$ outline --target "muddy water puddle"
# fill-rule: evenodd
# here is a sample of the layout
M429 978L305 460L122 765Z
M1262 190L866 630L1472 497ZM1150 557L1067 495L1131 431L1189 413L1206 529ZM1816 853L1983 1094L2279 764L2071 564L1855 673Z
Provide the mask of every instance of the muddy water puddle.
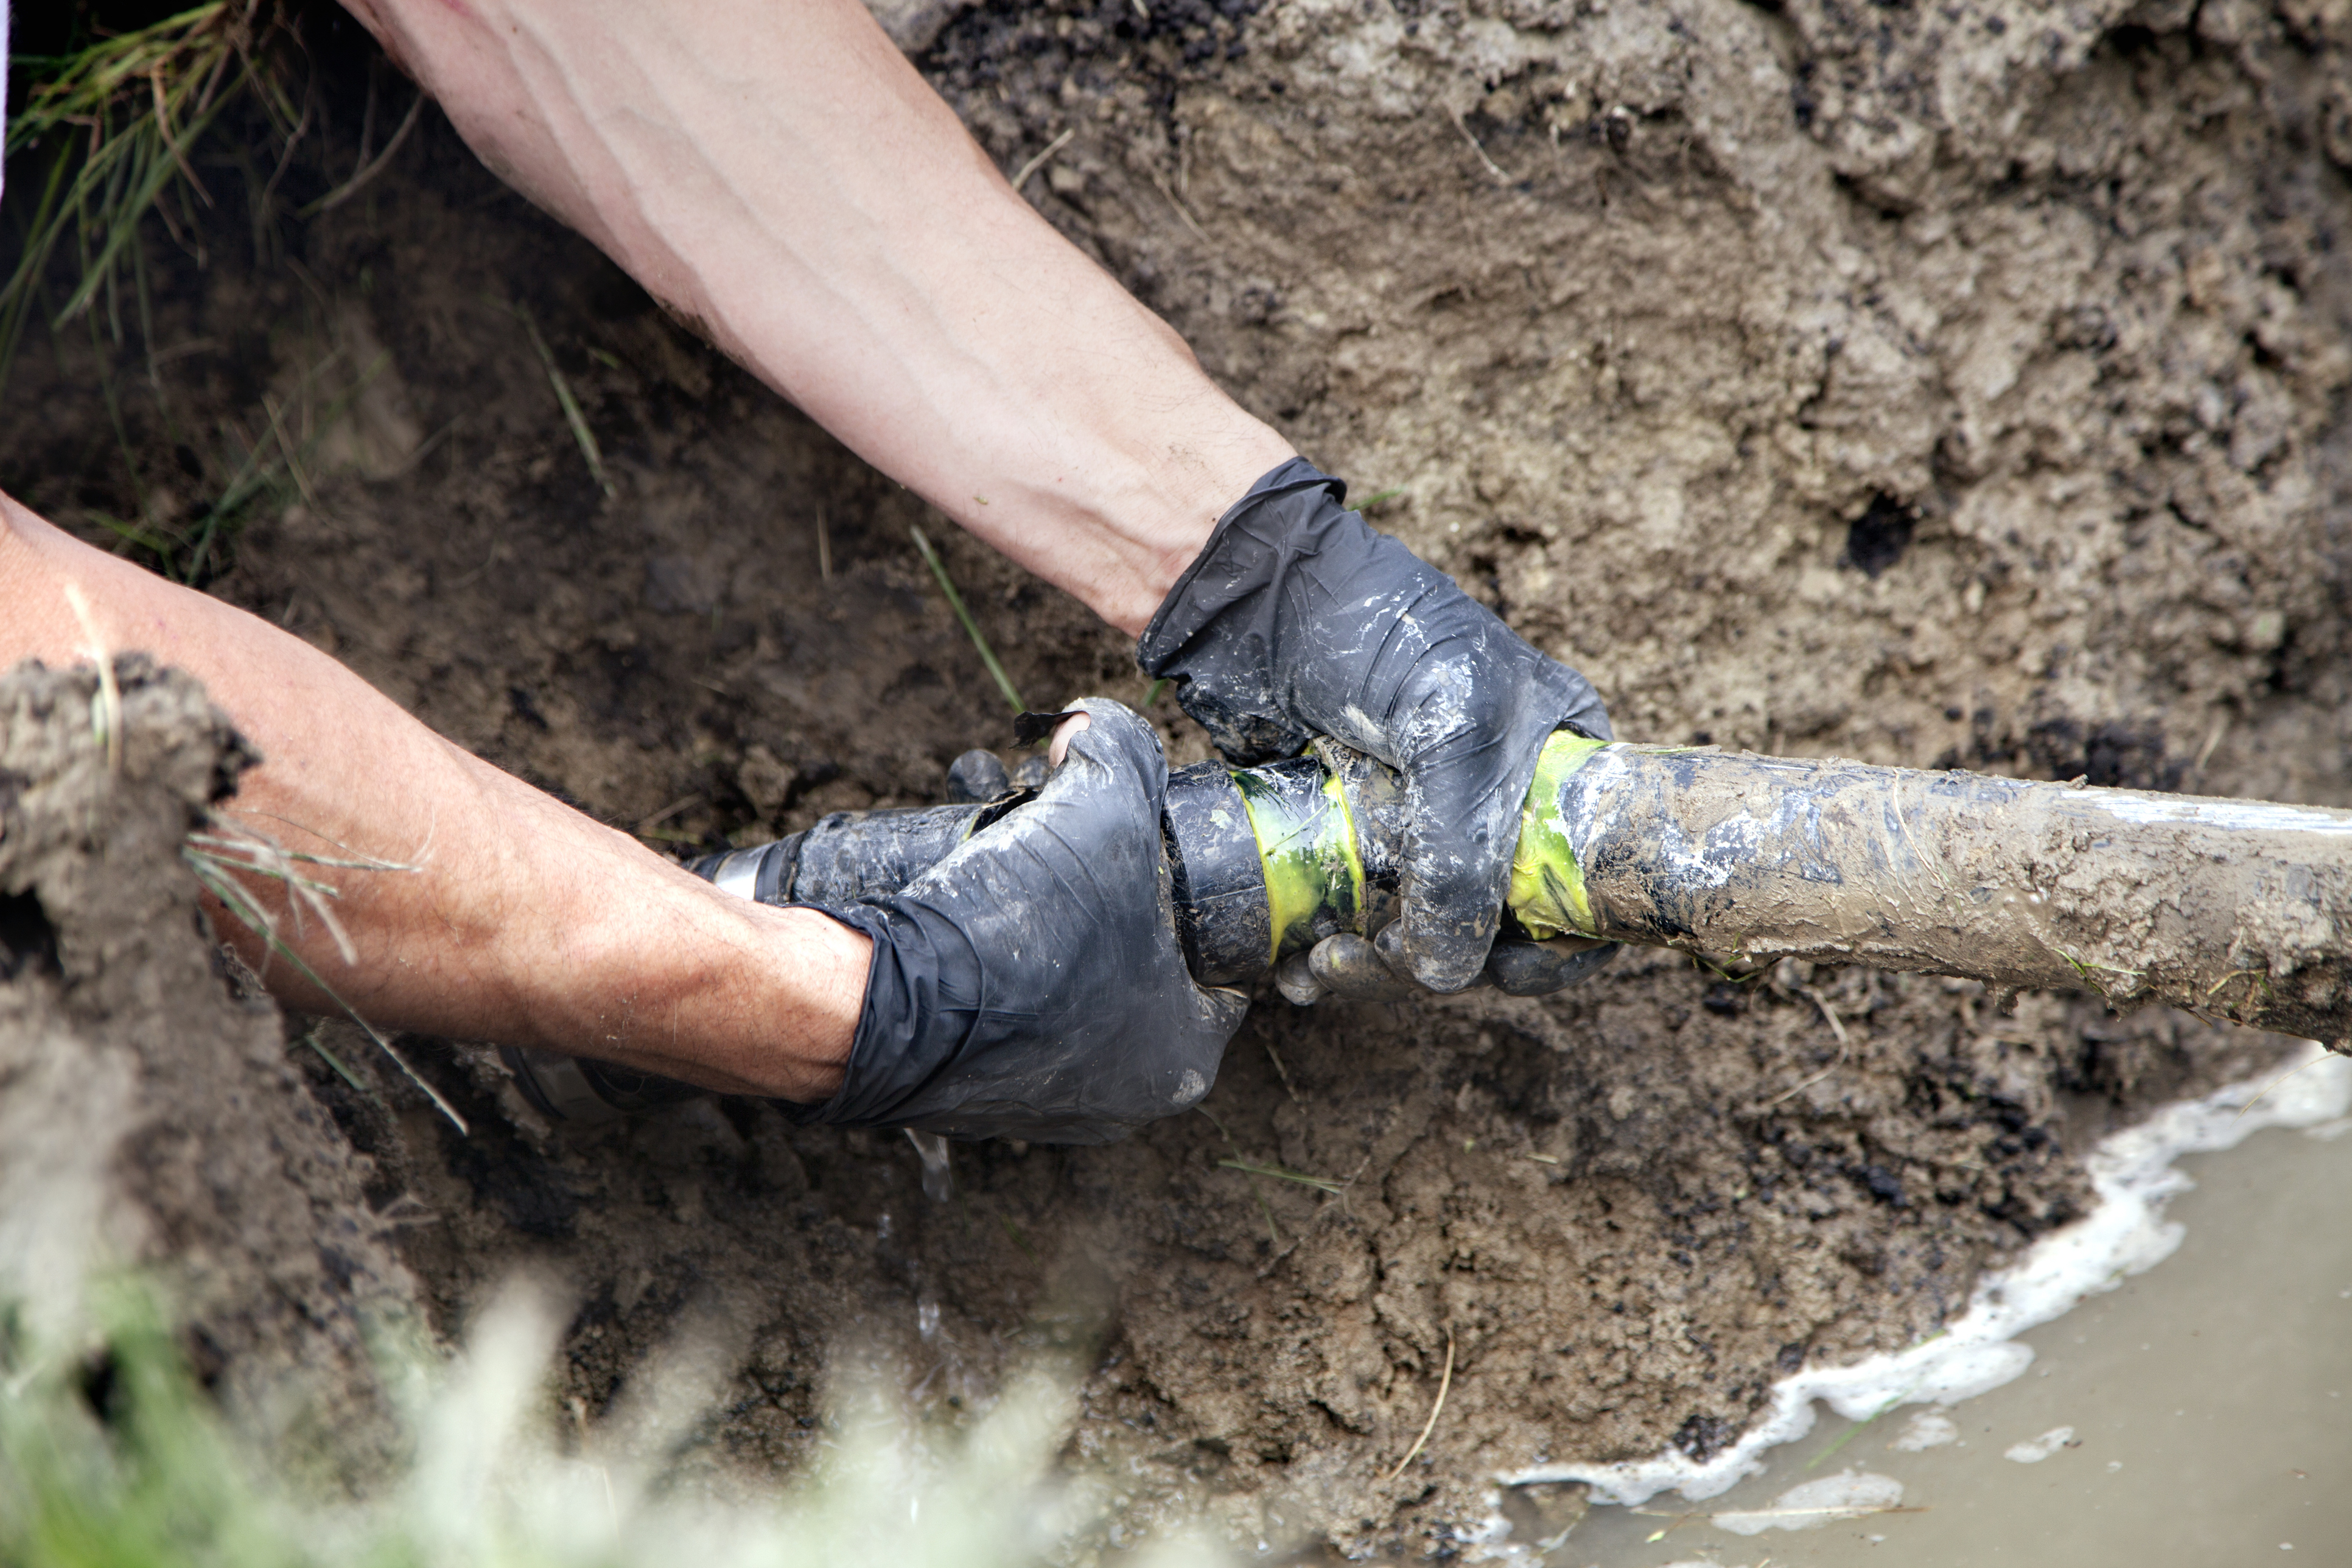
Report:
M2189 1568L2251 1563L2352 1563L2352 1121L2343 1114L2352 1064L2335 1062L2278 1092L2303 1097L2284 1125L2251 1133L2233 1149L2182 1155L2168 1176L2139 1171L2143 1248L2179 1240L2171 1255L2010 1342L2032 1352L2031 1365L2002 1385L1947 1405L1906 1401L1858 1424L1826 1412L1810 1432L1763 1455L1763 1470L1700 1502L1664 1491L1633 1507L1597 1506L1537 1561L1561 1568L1658 1568L1669 1564L1798 1568L1897 1563L1912 1568L2002 1562ZM2240 1134L2209 1115L2200 1132L2205 1147ZM2270 1114L2267 1097L2247 1120ZM2180 1176L2195 1185L2166 1194Z

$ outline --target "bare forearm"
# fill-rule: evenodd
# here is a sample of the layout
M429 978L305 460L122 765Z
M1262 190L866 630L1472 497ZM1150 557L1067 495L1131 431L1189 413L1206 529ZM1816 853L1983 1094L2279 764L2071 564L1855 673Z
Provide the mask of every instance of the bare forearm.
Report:
M863 455L1014 560L1068 589L1116 626L1139 632L1226 505L1292 449L1211 384L1180 338L1028 208L855 0L649 2L642 0L475 0L469 14L439 0L349 0L493 167L602 246L647 287Z
M77 584L89 605L98 637L111 650L141 649L196 675L264 756L223 815L240 829L293 851L410 868L370 870L304 862L299 868L338 889L331 904L356 956L348 963L317 917L297 921L278 882L247 875L238 880L279 917L279 936L338 998L379 1026L557 1047L628 1062L717 1086L806 1099L830 1092L846 1053L863 988L866 940L817 914L769 910L725 897L658 857L444 741L331 659L257 618L80 544L0 495L0 668L30 656L62 664L85 656L90 640L69 605L65 585ZM331 998L236 919L218 925L289 1005L331 1011Z

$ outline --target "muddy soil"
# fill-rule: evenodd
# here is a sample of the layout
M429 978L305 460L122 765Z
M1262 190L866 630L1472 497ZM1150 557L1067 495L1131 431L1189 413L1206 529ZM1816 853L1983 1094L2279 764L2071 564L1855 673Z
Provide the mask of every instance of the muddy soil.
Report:
M425 1334L415 1284L363 1194L370 1171L288 1058L284 1022L267 1000L236 1000L198 906L199 878L182 848L252 755L194 680L132 657L121 661L116 692L102 694L94 668L47 672L35 664L0 676L0 1295L32 1310L37 1333L79 1326L68 1300L82 1277L98 1292L124 1268L148 1269L167 1293L194 1373L247 1427L265 1435L295 1474L338 1488L356 1487L398 1444L370 1336Z
M1119 5L909 5L889 20L1008 172L1074 132L1024 187L1043 212L1181 330L1233 393L1380 503L1370 513L1601 685L1627 736L2343 805L2352 800L2346 621L2352 303L2339 250L2352 216L2352 13L2320 3L1893 8L1729 3ZM1782 1372L1931 1333L1982 1267L2076 1213L2087 1192L2074 1157L2120 1118L2260 1066L2275 1041L2049 994L2001 1009L1970 984L1799 965L1727 977L1675 954L1635 952L1569 996L1298 1010L1262 998L1204 1109L1108 1150L964 1149L954 1204L929 1204L903 1140L793 1129L761 1104L714 1100L584 1136L539 1125L479 1047L406 1041L472 1124L461 1137L341 1025L322 1036L368 1088L294 1058L350 1149L352 1178L444 1330L519 1263L555 1269L578 1295L563 1391L593 1416L682 1322L728 1322L740 1373L704 1449L715 1469L791 1467L813 1442L827 1360L853 1342L890 1346L923 1403L974 1402L1025 1340L1098 1313L1105 1344L1071 1452L1119 1478L1128 1529L1204 1508L1245 1544L1442 1555L1484 1511L1483 1477L1547 1457L1615 1458L1727 1443ZM32 344L7 391L0 486L95 539L110 517L184 526L275 417L302 458L206 585L333 652L441 731L597 815L683 852L761 839L840 807L935 800L959 751L1008 743L1008 713L908 540L924 525L1028 700L1145 693L1128 647L1063 595L986 554L674 323L593 251L499 185L431 110L386 174L335 212L257 231L225 201L198 265L154 236L152 333L71 331ZM322 120L292 186L347 176L369 91L395 113L412 90L317 11ZM609 493L584 462L517 308L537 323L598 440ZM1450 1356L1451 1392L1423 1456L1388 1479L1426 1420ZM1275 1165L1345 1184L1336 1195L1222 1162ZM1204 749L1163 699L1172 754Z

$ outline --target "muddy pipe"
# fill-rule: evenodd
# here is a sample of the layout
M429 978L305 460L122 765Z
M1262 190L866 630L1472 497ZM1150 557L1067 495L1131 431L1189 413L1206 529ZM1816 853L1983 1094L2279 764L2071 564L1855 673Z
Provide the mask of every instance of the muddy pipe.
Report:
M1514 915L1538 935L1555 930L1760 961L1787 957L1970 977L1999 989L2089 989L2117 1009L2156 1002L2343 1047L2352 1042L2352 813L2307 807L1759 755L1573 742L1549 752L1525 820L1511 898Z
M1548 745L1524 807L1506 917L1515 934L1661 945L1751 963L1787 957L1965 976L2000 989L2088 988L2117 1006L2165 1002L2221 1018L2341 1044L2352 1037L2352 812L1675 747L1598 742L1562 732ZM1208 984L1249 984L1290 953L1339 931L1375 931L1393 913L1403 825L1397 776L1362 755L1325 742L1303 757L1251 770L1200 763L1171 773L1165 820L1181 935L1195 975ZM790 839L704 861L704 875L762 901L830 902L898 887L1026 797L1016 792L989 805L832 816Z
M1748 964L1787 957L1975 978L1998 990L2088 989L2118 1009L2154 1002L2346 1047L2352 1040L2352 812L1677 747L1600 742L1561 732L1549 743L1524 805L1505 920L1508 934L1667 946ZM1244 770L1205 762L1171 773L1165 819L1180 934L1193 973L1205 984L1246 986L1325 935L1375 931L1394 914L1403 828L1402 784L1391 771L1326 741L1300 758ZM799 835L697 864L718 885L766 903L835 903L900 888L986 825L1021 807L1032 792L1012 790L987 804L831 815ZM577 1099L570 1074L618 1071L584 1065L553 1070ZM635 1075L622 1075L633 1102L648 1092Z

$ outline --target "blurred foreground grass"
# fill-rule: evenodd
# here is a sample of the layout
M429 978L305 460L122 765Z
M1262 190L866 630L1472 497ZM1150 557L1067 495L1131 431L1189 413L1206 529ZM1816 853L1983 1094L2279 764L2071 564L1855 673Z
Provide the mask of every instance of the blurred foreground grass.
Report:
M993 1406L956 1435L922 1430L880 1377L840 1379L811 1471L764 1500L717 1500L697 1482L668 1483L667 1464L710 1411L692 1375L670 1377L657 1357L643 1377L656 1392L562 1444L544 1393L562 1318L550 1299L527 1288L510 1288L478 1321L463 1352L446 1363L423 1352L386 1352L385 1370L401 1405L406 1456L361 1500L302 1495L224 1420L192 1379L151 1292L120 1285L92 1291L85 1331L37 1342L29 1313L0 1304L0 1563L11 1568L664 1568L812 1563L990 1568L1068 1560L1104 1521L1104 1495L1055 1474L1073 1410L1073 1383L1043 1367L1013 1376ZM1216 1558L1195 1542L1170 1542L1124 1558L1159 1568L1204 1568Z

